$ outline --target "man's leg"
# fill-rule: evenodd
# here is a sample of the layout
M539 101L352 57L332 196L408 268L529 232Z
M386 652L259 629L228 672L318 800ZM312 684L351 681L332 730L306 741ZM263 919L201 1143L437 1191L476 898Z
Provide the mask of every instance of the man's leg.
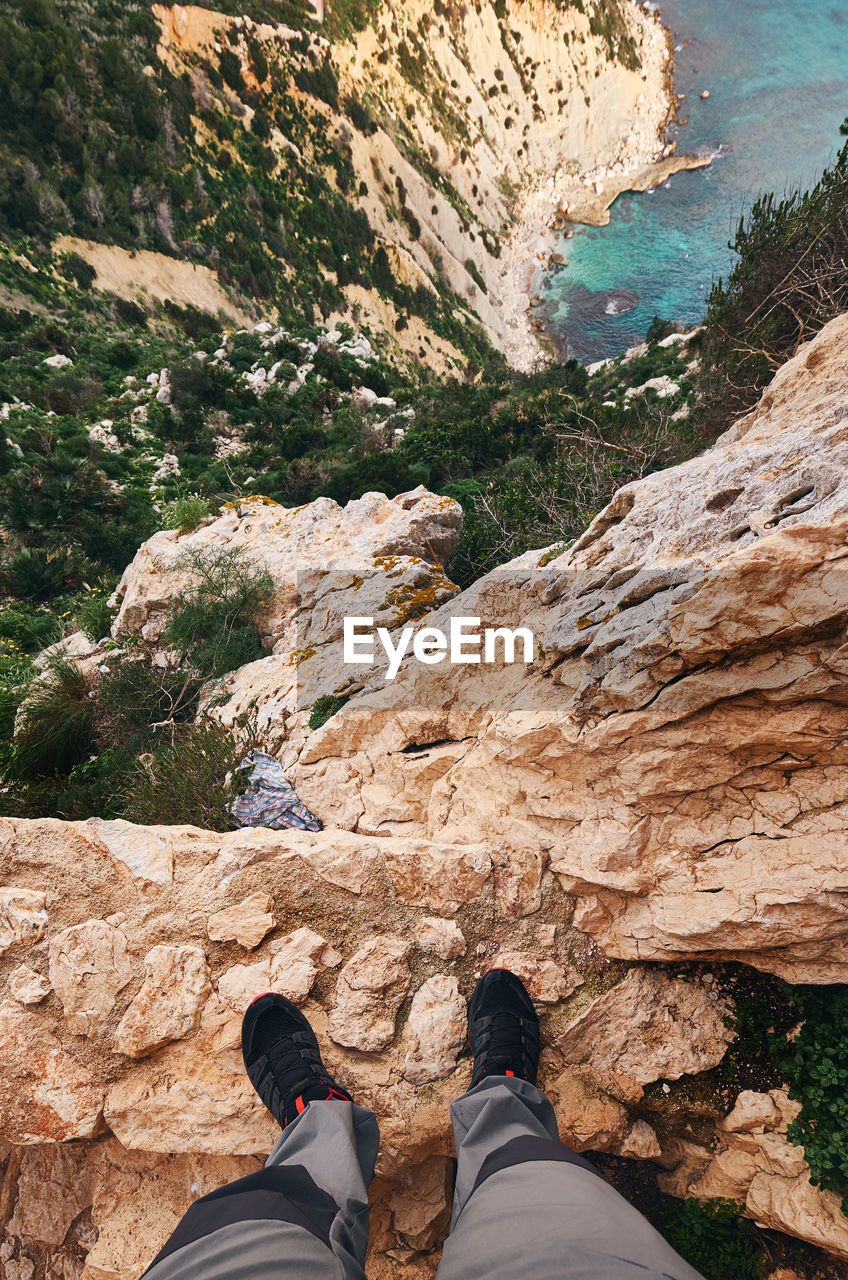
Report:
M482 979L469 1010L469 1031L476 1058L471 1090L451 1106L458 1162L451 1235L445 1246L437 1280L692 1280L703 1280L586 1160L559 1143L554 1108L534 1084L538 1059L538 1030L532 1005L514 975L495 970Z
M323 1068L316 1040L304 1016L280 996L265 996L247 1011L243 1033L243 1049L249 1076L269 1109L284 1129L263 1170L213 1192L192 1205L145 1275L150 1280L363 1280L368 1234L367 1192L377 1154L379 1134L374 1112L356 1105Z

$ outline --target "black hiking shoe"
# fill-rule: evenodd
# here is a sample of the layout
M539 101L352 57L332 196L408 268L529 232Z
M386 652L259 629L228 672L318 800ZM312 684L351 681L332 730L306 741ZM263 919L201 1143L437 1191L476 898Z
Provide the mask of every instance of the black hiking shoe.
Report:
M472 1089L484 1078L495 1075L519 1077L536 1085L540 1047L538 1018L531 1000L523 984L515 974L504 968L489 970L478 982L469 1005L468 1013L469 1041L473 1056Z
M279 994L267 993L254 1000L245 1013L242 1026L242 1054L249 1079L264 1104L283 1129L301 1114L312 1101L334 1099L352 1101L350 1095L330 1076L321 1060L319 1045L309 1022L293 1003Z

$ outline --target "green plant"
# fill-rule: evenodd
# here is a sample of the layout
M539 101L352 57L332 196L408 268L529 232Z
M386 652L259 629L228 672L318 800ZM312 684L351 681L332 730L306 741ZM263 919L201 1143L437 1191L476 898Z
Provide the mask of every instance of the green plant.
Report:
M321 695L316 700L311 709L308 725L311 730L315 730L321 727L347 703L348 697L343 696Z
M718 986L731 1011L724 1020L736 1033L720 1066L720 1076L740 1089L766 1090L784 1084L785 1076L775 1059L774 1045L776 1037L784 1036L798 1021L789 998L791 990L781 979L743 966L730 966L721 968Z
M185 552L177 561L177 569L192 577L193 585L177 596L164 638L201 677L218 677L263 655L255 619L273 591L274 582L267 570L257 565L238 549L211 550L194 548Z
M539 559L539 567L543 567L561 555L567 548L568 544L564 542L560 542L549 548Z
M193 532L210 514L210 504L206 498L197 493L193 493L178 498L166 505L163 510L160 523L162 529L178 529L183 533Z
M681 1256L709 1280L756 1280L765 1275L765 1262L753 1223L741 1216L740 1206L732 1201L716 1199L702 1201L689 1198L669 1209L661 1221L660 1228L665 1237Z
M775 1043L776 1057L790 1084L789 1096L801 1103L800 1115L789 1124L787 1135L790 1141L803 1147L812 1183L843 1195L842 1210L848 1215L848 1056L848 986L800 987L791 990L790 999L802 1027L792 1039L785 1037Z
M109 603L109 598L101 589L94 587L77 607L75 620L79 629L92 641L96 642L109 634L116 611Z
M488 288L484 279L472 258L468 257L465 262L465 269L483 293L488 295Z
M23 546L9 556L2 565L2 577L7 590L13 595L25 600L41 601L62 591L77 574L77 568L74 557L62 548L52 551L37 547Z
M15 649L24 654L35 653L60 639L60 629L56 618L46 610L24 603L18 603L0 608L0 640L11 642Z
M848 147L846 143L815 186L804 192L794 191L781 199L770 193L760 198L740 221L733 244L737 258L728 278L717 282L708 297L699 380L702 405L700 416L708 424L710 438L750 408L758 400L761 390L784 361L831 319L848 309L848 220Z
M193 824L206 830L225 831L234 826L226 809L233 793L227 777L233 774L243 756L254 744L248 737L231 735L218 724L202 721L184 727L176 733L172 743L164 746L154 755L143 756L139 761L128 788L124 816L131 821L143 824Z
M60 773L66 773L90 753L95 743L95 719L94 708L85 676L78 664L63 658L53 658L48 662L45 672L32 682L19 709L17 731L6 769L8 775L19 780Z
M145 749L155 742L158 729L182 723L191 716L196 704L200 681L194 673L178 669L154 667L142 658L124 657L103 663L108 668L96 691L97 732L100 745L112 749L130 741L139 749Z

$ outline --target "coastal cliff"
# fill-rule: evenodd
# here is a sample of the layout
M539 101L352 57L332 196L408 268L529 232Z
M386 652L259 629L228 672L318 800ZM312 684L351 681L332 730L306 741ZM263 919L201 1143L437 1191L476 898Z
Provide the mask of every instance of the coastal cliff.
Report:
M315 318L353 319L389 336L399 355L443 372L463 368L469 330L477 323L516 369L535 368L545 355L527 314L535 278L548 259L548 229L567 214L582 221L602 217L615 192L651 181L693 161L671 155L664 131L674 112L671 46L658 16L627 0L574 5L555 0L488 0L466 5L389 0L360 31L329 33L315 22L301 31L191 6L152 6L160 33L156 57L172 77L188 76L193 100L182 145L209 171L205 189L216 188L221 239L240 245L221 221L232 206L240 169L251 166L241 135L262 139L261 164L268 182L288 187L287 230L301 245L285 252L277 231L262 238L262 251L293 290L304 283L297 257L329 210L309 216L309 205L322 201L314 177L327 184L327 200L343 201L346 232L336 254L315 246L327 302L315 298ZM121 275L119 251L65 237L60 251L77 253L97 271L97 287L145 289L145 274L156 294L156 264ZM231 306L250 307L240 290L230 288Z

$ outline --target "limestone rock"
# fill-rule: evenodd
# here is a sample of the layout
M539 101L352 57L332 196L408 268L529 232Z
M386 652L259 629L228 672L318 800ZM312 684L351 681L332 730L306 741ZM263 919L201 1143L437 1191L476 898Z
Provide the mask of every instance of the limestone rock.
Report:
M47 995L51 989L50 983L45 976L32 970L28 965L21 965L9 974L8 983L10 992L16 1001L23 1005L31 1005L40 1003Z
M154 1052L172 1041L181 1039L197 1029L203 1004L211 991L208 967L203 953L198 947L158 945L145 955L145 981L125 1013L116 1031L115 1047L118 1052L137 1059Z
M114 1006L116 997L133 975L127 953L127 940L123 932L100 919L91 919L52 936L49 946L49 972L50 982L63 1004L68 1030L81 1035L94 1035L103 1028Z
M394 1035L396 1014L408 991L411 978L407 961L412 949L408 942L398 937L379 935L363 944L340 972L330 1013L329 1034L337 1044L367 1052L374 1052L387 1047Z
M386 867L395 893L399 900L407 904L442 910L447 914L454 914L460 906L477 898L492 872L491 855L484 849L474 847L436 850L432 846L416 842L407 847L397 847L386 851Z
M405 1030L406 1048L404 1063L404 1076L413 1084L418 1085L448 1076L455 1069L457 1056L465 1041L467 1032L466 1005L459 992L457 979L446 975L437 975L430 978L415 992Z
M574 1150L618 1151L628 1132L630 1125L627 1108L620 1102L604 1092L591 1072L583 1068L569 1068L549 1083L548 1092L555 1104L561 1140Z
M215 913L208 919L207 932L210 939L214 941L235 941L250 951L255 949L263 939L275 926L275 920L271 911L272 903L268 894L256 893L239 903Z
M673 1079L710 1069L719 1063L735 1033L723 1022L728 1011L722 1001L710 999L711 990L699 982L670 978L660 970L633 968L622 981L594 1000L558 1037L554 1046L564 1062L576 1065L586 1064L597 1074L628 1076L641 1085L663 1078Z
M838 982L848 977L848 874L843 837L848 775L842 755L844 687L848 664L841 628L848 605L848 439L844 434L848 315L832 321L779 371L756 408L698 458L626 485L571 548L555 556L531 551L487 575L427 619L444 630L457 615L533 630L540 657L530 668L403 665L390 686L375 679L300 747L287 773L307 802L321 795L323 820L376 835L488 844L505 859L494 868L502 887L522 883L529 853L542 858L577 902L574 922L610 955L637 961L700 957L741 960L795 981ZM532 882L522 909L533 908Z
M25 1149L21 1159L14 1212L8 1224L8 1235L30 1237L55 1248L62 1244L75 1218L91 1204L93 1189L93 1171L76 1159L73 1149L61 1146L55 1149L42 1145Z
M654 1129L645 1121L638 1118L632 1125L617 1149L617 1154L636 1159L655 1159L661 1155L661 1147Z
M419 582L427 565L431 572L448 558L457 542L462 512L455 500L437 497L422 487L392 499L373 492L342 507L326 497L301 507L287 508L262 497L225 508L216 520L185 536L176 531L161 531L145 542L122 577L116 593L123 600L112 631L116 637L133 632L155 640L165 624L169 600L191 580L190 568L185 567L185 553L237 549L264 566L276 583L263 625L271 642L277 642L302 610L304 625L311 614L324 643L341 630L341 617L370 612L357 604L373 594L374 612L388 585ZM446 578L435 598L455 590ZM392 623L390 606L382 621ZM286 642L287 654L299 646Z
M142 1151L167 1153L177 1151L197 1153L244 1155L270 1151L280 1130L258 1099L245 1074L238 1048L214 1054L211 1040L199 1036L190 1041L178 1041L141 1062L136 1070L108 1089L103 1115L110 1129L125 1147ZM232 1027L237 1035L238 1022Z
M45 893L35 890L7 886L0 888L0 956L4 955L10 948L19 944L32 945L43 937L47 923L47 913L45 909Z
M141 828L122 819L108 820L90 818L86 825L92 833L105 847L116 866L126 868L143 888L160 888L170 884L174 876L173 853L164 834L157 830Z
M425 916L419 922L414 932L417 944L423 949L433 951L442 959L458 958L465 955L467 948L465 937L455 920Z
M570 995L584 980L573 971L569 971L549 957L533 953L508 950L499 952L492 961L490 967L501 967L509 969L521 978L534 1001L541 1004L554 1004Z
M249 1157L214 1157L191 1155L159 1156L125 1151L114 1138L91 1150L83 1170L92 1183L92 1224L98 1237L86 1258L85 1280L136 1280L172 1233L188 1205L221 1186L257 1171L261 1162Z
M217 989L220 999L229 1007L241 1014L257 996L269 991L283 995L299 1005L305 1001L321 967L334 967L341 962L341 956L319 935L310 929L303 927L269 945L268 955L251 965L235 965L219 977Z
M435 1155L430 1157L417 1166L414 1174L392 1194L388 1202L393 1228L412 1250L428 1250L444 1238L449 1224L451 1208L450 1193L452 1171L450 1161L444 1156Z

